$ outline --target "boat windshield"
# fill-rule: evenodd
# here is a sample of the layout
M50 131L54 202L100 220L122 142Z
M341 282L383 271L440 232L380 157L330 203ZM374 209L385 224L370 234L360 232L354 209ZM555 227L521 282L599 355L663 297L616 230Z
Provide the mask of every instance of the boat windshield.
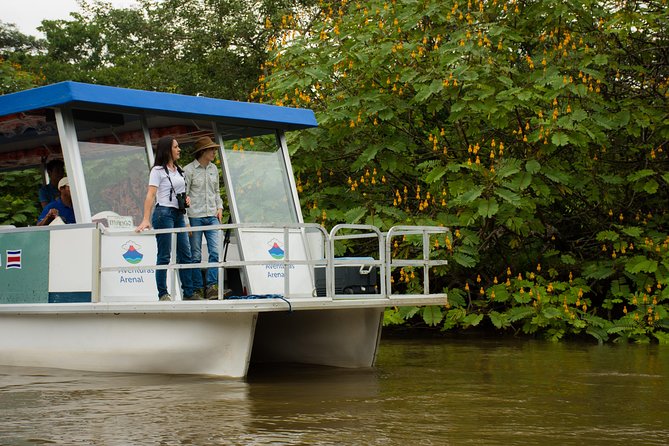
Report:
M275 135L266 135L229 141L225 141L225 154L230 175L230 181L237 212L238 222L269 223L294 223L298 222L296 207L293 198L291 186L288 179L287 167Z
M96 112L84 110L75 110L73 114L84 175L86 183L91 214L95 221L97 215L107 217L104 212L112 212L119 215L132 217L134 225L141 221L146 190L146 178L148 170L148 163L141 120L138 115Z

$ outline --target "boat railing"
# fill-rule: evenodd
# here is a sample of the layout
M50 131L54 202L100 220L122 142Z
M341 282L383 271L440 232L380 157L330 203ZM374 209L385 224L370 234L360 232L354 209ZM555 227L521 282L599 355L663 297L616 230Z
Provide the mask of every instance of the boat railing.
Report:
M350 224L337 224L331 230L329 236L330 252L333 256L330 263L331 266L326 270L326 280L328 295L336 299L365 298L378 298L380 293L381 296L387 296L386 289L386 267L384 245L384 235L378 228L372 225ZM360 292L348 294L349 293L336 293L336 268L352 267L350 266L359 267L360 275L367 274L375 274L372 269L378 266L380 281L380 290L376 290L372 293L366 293ZM377 257L335 258L335 241L369 239L371 239L377 239L378 247ZM344 234L344 230L355 232Z
M423 269L423 293L415 294L403 294L403 296L445 297L445 293L430 293L429 268L447 265L447 260L431 259L431 236L448 233L448 228L429 226L394 226L385 234L373 225L341 224L334 226L329 234L320 224L310 223L280 224L254 223L229 223L202 227L192 227L145 230L142 235L171 234L171 260L167 265L115 266L99 267L100 273L113 271L128 272L150 269L171 271L174 275L180 269L219 268L219 299L223 297L225 286L224 268L240 268L259 265L281 265L283 269L283 297L287 299L307 297L290 293L291 268L302 265L309 267L312 272L317 268L325 268L325 296L334 299L390 298L393 293L392 284L392 274L397 268L414 267ZM284 257L280 259L251 259L240 256L239 260L219 259L219 262L202 261L198 263L180 264L176 262L177 234L198 231L219 231L219 246L222 247L226 231L255 230L283 231ZM338 293L336 287L336 269L346 267L359 268L361 274L376 274L373 269L378 268L379 284L371 293L366 292ZM335 257L335 243L343 241L356 241L375 238L378 251L372 257ZM414 259L394 258L392 248L394 238L419 234L422 245L422 258ZM305 236L307 230L320 234L322 246L322 254L313 255ZM304 258L300 259L298 254L291 257L289 238L299 236L305 241ZM107 232L115 236L127 236L138 235L133 231L124 231L103 229L103 234ZM172 280L172 286L176 287L176 280ZM319 246L315 251L321 251Z
M321 225L312 223L279 224L263 223L229 223L225 224L191 227L160 229L154 229L142 231L143 235L171 234L171 257L168 265L146 264L139 266L117 266L101 267L100 272L116 271L121 272L129 272L143 270L149 268L157 270L166 270L175 272L182 269L219 268L219 299L223 297L223 293L225 289L225 281L223 272L224 268L237 268L258 265L282 265L284 274L283 287L283 297L305 297L303 296L290 296L290 275L292 266L304 265L313 268L319 265L327 269L328 261L332 256L329 251L328 234ZM225 236L225 231L240 230L268 230L273 231L282 230L284 242L284 259L267 259L251 260L247 259L231 260L219 258L219 262L202 261L198 263L181 264L176 261L177 234L182 233L213 231L219 231L219 246L222 247ZM304 237L306 231L318 231L321 235L325 254L319 258L313 258L309 254L309 247L305 245L306 259L291 259L290 235ZM115 231L108 231L115 236L124 236L138 235L133 231ZM174 279L171 286L175 287L176 282ZM175 295L173 289L171 295Z
M388 294L392 294L392 273L394 269L407 267L414 268L422 268L423 272L423 293L413 295L419 295L425 297L440 297L443 293L431 293L430 289L429 272L432 267L444 266L448 264L447 260L432 259L431 256L432 249L431 236L450 232L449 228L434 226L393 226L387 233L385 239L385 249L386 269L387 273L385 277ZM403 239L414 235L421 235L419 242L422 246L422 258L418 259L397 258L393 258L393 239L401 236ZM407 296L413 296L410 294L404 294Z

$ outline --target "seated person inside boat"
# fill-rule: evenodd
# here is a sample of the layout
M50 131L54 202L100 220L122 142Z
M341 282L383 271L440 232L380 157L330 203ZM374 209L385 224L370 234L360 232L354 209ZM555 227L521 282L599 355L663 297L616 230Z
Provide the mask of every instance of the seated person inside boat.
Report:
M63 177L58 183L58 188L60 196L46 206L38 218L37 226L42 226L53 223L58 216L64 223L69 224L76 223L70 191L69 182L67 177Z
M46 165L46 171L49 178L49 183L41 186L38 193L42 210L50 203L59 197L59 191L57 186L60 180L65 176L64 163L62 159L51 159Z

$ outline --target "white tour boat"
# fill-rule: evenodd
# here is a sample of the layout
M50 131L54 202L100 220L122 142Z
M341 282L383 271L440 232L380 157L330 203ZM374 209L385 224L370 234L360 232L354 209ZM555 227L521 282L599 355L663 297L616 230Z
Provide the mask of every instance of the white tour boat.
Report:
M284 133L318 126L312 110L67 82L0 96L0 172L37 167L54 158L63 158L72 195L77 224L20 227L0 226L0 361L2 365L44 367L102 371L245 376L251 362L294 362L346 367L370 367L374 364L386 306L445 305L447 295L429 291L430 271L446 264L431 253L434 237L448 230L440 227L394 227L384 233L370 225L337 225L328 233L320 225L304 223ZM168 267L168 285L176 301L158 302L155 284L156 256L155 229L138 234L132 229L140 222L149 169L153 162L153 146L162 135L173 135L185 149L201 136L208 136L221 145L219 156L231 222L210 228L219 232L221 262L180 265L173 260ZM219 267L219 290L232 289L231 296L219 296L219 300L181 301L176 270L187 267ZM422 272L422 294L400 294L393 290L392 275L405 266ZM417 240L423 252L413 260L392 257L392 246L399 236ZM334 254L337 244L375 248L359 257L338 258Z

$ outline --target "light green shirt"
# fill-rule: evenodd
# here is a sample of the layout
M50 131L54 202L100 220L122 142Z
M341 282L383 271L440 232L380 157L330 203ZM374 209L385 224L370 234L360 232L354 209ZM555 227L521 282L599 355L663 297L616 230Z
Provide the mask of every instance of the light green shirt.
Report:
M210 163L204 168L197 159L185 166L184 170L186 182L186 192L191 200L190 207L186 209L189 217L203 217L216 216L218 209L223 209L222 200L220 196L218 169L214 163Z

